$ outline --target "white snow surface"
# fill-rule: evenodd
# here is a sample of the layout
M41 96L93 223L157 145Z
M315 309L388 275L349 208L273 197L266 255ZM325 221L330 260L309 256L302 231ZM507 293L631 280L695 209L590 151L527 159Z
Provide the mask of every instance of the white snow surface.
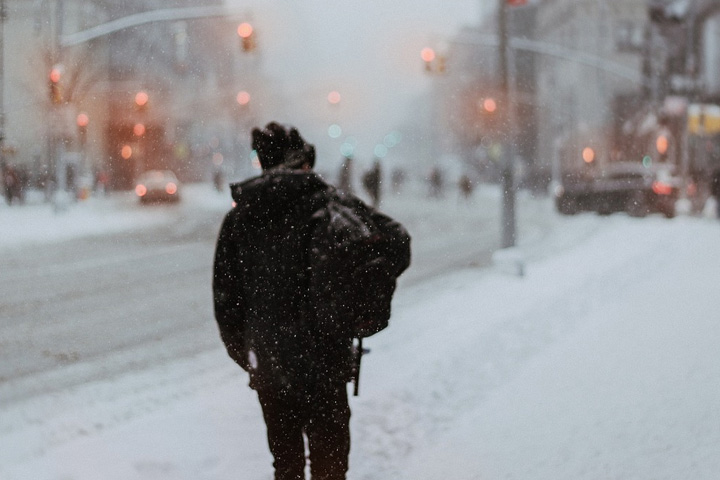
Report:
M603 217L587 214L558 220L560 227L539 241L521 242L512 256L524 260L523 277L501 267L465 269L396 291L390 328L365 341L372 351L363 361L361 396L352 398L350 480L422 479L720 479L720 297L717 288L720 269L720 224L710 216L636 219L621 215ZM2 408L0 419L0 478L6 480L272 480L272 469L259 405L244 373L228 359L219 341L217 351L86 385ZM109 216L103 199L92 199L56 215L49 206L0 207L0 248L140 227L155 220L153 212L118 211ZM213 207L225 208L224 201L212 196Z

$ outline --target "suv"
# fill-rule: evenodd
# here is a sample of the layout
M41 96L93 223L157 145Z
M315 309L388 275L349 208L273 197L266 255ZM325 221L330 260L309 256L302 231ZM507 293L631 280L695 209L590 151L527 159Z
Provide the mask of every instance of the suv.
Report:
M632 216L642 217L650 213L661 213L670 219L675 216L675 204L679 196L680 182L673 174L672 167L665 165L647 167L640 163L623 162L609 165L602 174L586 181L564 184L556 189L556 207L561 214L572 214L582 211L595 211L601 214L609 214L615 212L626 212Z

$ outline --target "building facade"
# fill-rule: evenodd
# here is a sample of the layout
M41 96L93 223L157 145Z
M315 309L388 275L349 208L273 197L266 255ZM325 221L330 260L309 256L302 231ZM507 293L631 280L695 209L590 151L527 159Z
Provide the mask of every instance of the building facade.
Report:
M109 176L112 188L129 188L139 172L153 168L172 168L183 179L199 179L236 151L244 151L233 128L248 121L254 109L247 102L239 103L237 94L261 84L257 54L242 51L236 28L246 15L223 11L198 18L145 20L151 11L205 7L221 11L223 2L219 0L189 1L134 0L119 2L104 0L4 0L5 10L1 42L4 55L2 82L3 100L0 105L4 126L2 163L28 171L33 181L49 178L53 182L66 183L69 175L92 175L102 170ZM91 39L78 39L78 33L121 19L134 19L134 26L110 30ZM136 102L142 97L147 99L142 105Z

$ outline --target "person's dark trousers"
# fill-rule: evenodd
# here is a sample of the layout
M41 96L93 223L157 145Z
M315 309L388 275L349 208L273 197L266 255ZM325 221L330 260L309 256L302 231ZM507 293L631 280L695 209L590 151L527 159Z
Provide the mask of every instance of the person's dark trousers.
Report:
M307 437L312 480L345 480L348 467L348 457L350 449L350 437L349 426L350 414L346 383L329 385L315 386L312 391L298 392L287 390L261 389L258 393L267 429L269 448L274 458L275 480L304 480L305 456L304 433Z

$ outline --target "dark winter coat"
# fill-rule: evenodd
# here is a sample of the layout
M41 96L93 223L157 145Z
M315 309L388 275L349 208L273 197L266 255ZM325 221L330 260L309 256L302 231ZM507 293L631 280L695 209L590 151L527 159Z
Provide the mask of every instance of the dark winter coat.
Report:
M313 215L326 205L333 189L316 174L281 169L230 187L236 205L226 216L221 228L216 248L213 285L215 314L221 336L230 356L251 374L251 386L256 389L293 387L316 383L348 381L352 338L350 334L329 337L318 332L316 310L311 293L309 256L314 234Z

